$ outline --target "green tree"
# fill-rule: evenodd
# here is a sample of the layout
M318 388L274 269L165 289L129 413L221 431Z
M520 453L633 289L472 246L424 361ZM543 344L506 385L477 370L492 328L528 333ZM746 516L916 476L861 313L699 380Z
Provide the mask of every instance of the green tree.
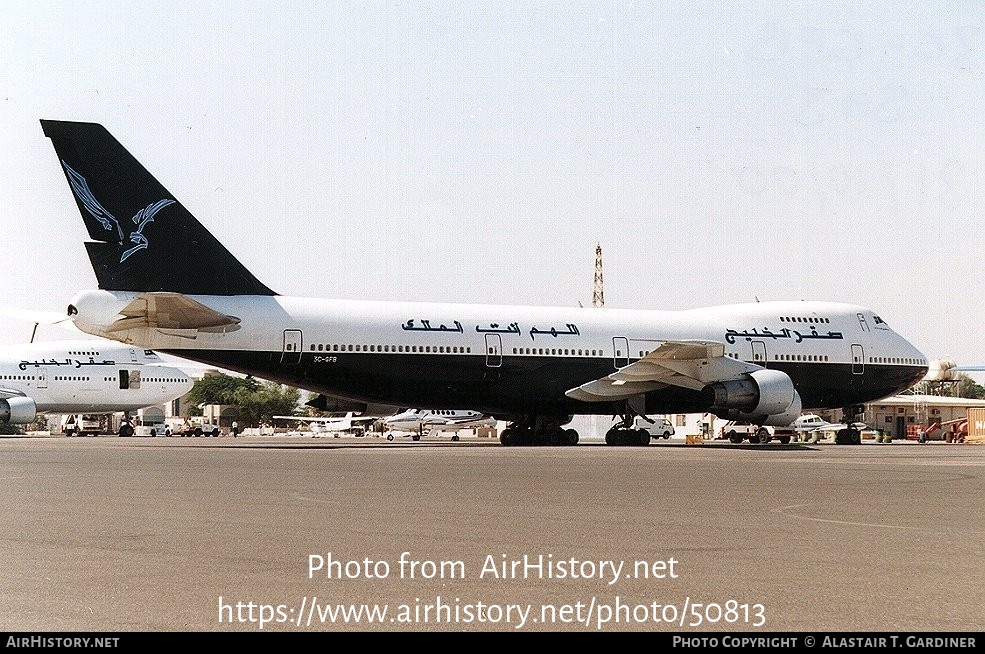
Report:
M188 395L187 401L191 406L188 411L188 415L201 415L203 404L237 405L244 424L254 426L271 421L273 415L292 415L297 411L301 393L299 389L270 382L261 382L251 377L242 378L220 373L207 375L195 383Z
M241 388L234 393L234 403L240 408L240 414L246 423L252 426L271 422L274 415L293 415L297 409L301 394L299 389L270 382L264 382L255 389Z
M211 404L224 405L236 404L235 395L240 390L254 391L260 387L260 383L252 377L241 378L221 373L207 375L195 382L187 397L188 403L198 407Z

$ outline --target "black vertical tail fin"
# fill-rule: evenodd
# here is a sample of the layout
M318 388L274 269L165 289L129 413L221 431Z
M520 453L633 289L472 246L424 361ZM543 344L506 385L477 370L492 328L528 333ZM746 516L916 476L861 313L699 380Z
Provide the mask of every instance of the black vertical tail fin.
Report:
M91 239L86 246L100 289L128 291L167 291L193 295L276 295L258 280L204 227L100 124L41 120L42 129L52 142Z

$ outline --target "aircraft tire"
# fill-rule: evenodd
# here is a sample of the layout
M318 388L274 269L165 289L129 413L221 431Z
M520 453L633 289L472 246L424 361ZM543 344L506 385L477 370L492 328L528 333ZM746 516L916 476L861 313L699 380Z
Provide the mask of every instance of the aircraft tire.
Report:
M456 442L460 440L459 436L456 434L451 437L451 441Z
M515 446L520 444L520 436L517 431L513 427L508 427L500 434L500 441L503 446Z
M412 440L416 442L421 440L421 438L420 434L413 434L412 436Z

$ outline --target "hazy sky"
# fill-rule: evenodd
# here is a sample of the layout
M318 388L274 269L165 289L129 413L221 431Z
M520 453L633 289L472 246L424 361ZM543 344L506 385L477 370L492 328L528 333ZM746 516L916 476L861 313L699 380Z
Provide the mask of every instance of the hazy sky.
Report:
M75 291L96 286L84 249L85 229L39 118L101 122L262 281L279 293L323 297L591 306L596 241L603 246L606 307L671 309L772 299L835 299L869 306L931 358L950 357L963 364L985 363L982 271L985 140L985 8L980 2L472 2L262 3L228 2L0 2L0 197L6 308L63 312ZM22 342L30 338L31 322L0 317L0 342ZM59 339L70 334L48 326L40 338ZM208 262L182 261L208 274Z

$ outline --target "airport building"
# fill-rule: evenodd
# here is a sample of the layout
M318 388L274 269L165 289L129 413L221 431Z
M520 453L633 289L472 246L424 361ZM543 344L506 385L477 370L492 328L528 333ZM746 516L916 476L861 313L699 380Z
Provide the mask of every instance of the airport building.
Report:
M916 438L919 432L937 423L945 424L967 419L969 409L985 408L985 400L926 395L905 394L887 398L866 404L862 420L872 429L880 430L884 433L891 435L893 439ZM841 418L841 411L820 411L817 413L827 420L837 423Z

